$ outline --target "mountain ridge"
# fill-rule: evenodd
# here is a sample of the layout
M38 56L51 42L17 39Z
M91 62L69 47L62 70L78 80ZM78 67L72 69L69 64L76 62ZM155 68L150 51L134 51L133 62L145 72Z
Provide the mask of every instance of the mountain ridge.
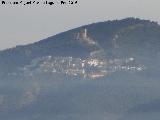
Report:
M39 42L25 46L19 46L15 48L0 52L0 118L4 120L52 120L107 120L153 120L151 119L159 120L160 116L160 93L159 95L160 87L159 73L160 69L160 26L153 22L130 18L124 20L110 21L102 23L97 23L79 28L51 37Z
M87 45L80 42L80 39L76 39L77 33L81 33L81 29L82 30L86 29L90 37L89 39L94 39L93 41L98 43L101 49L107 58L114 58L135 57L143 62L146 57L150 59L152 56L159 59L160 53L159 54L160 47L159 49L160 43L159 39L160 37L160 27L158 23L147 20L143 20L136 18L125 18L127 19L109 21L105 22L95 23L88 25L83 26L67 31L34 43L32 44L21 46L17 46L17 47L2 51L0 51L0 69L1 67L0 73L13 71L30 63L33 59L48 56L50 55L53 56L75 57L84 58L88 57L92 53L95 46L92 47ZM143 44L143 48L141 47Z

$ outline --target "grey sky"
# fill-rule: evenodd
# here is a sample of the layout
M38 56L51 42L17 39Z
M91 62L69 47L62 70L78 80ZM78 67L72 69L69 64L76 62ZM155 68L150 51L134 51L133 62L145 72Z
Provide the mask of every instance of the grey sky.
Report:
M82 25L89 24L95 22L105 21L115 19L121 19L127 17L137 17L141 18L148 19L160 22L160 0L78 0L78 5L73 5L41 6L8 6L10 5L4 6L0 5L0 50L4 49L18 45L26 44L41 40L42 39L56 34Z

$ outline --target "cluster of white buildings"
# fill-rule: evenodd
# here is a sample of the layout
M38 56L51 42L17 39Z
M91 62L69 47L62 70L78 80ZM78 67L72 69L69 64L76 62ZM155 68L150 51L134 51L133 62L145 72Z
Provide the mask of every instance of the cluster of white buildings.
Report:
M35 60L32 64L24 67L24 70L27 71L31 71L33 75L33 72L52 73L57 73L64 74L72 76L75 76L93 78L93 79L109 75L115 73L113 72L122 71L140 71L144 70L144 67L140 65L137 65L131 64L135 62L134 58L118 59L109 60L105 59L97 59L99 58L94 59L92 58L84 59L69 57L55 57L47 56L49 57L45 57L42 59ZM39 67L36 67L37 66Z

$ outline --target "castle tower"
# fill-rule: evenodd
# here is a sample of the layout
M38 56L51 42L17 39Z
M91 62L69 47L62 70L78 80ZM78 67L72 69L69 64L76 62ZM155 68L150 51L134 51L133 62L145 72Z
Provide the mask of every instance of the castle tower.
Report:
M87 35L87 29L85 27L84 32L84 36L86 39Z

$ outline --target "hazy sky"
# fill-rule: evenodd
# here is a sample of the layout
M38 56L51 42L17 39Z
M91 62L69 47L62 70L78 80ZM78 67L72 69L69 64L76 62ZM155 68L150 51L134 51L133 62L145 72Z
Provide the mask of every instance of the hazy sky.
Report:
M29 6L20 6L0 5L0 50L15 46L34 42L48 37L67 30L84 25L97 22L110 20L115 19L120 19L128 17L136 17L158 21L160 24L160 0L78 0L78 4L74 5L64 5L42 6L43 5L35 6L37 5ZM52 1L54 0L49 0ZM66 1L68 0L63 0Z

